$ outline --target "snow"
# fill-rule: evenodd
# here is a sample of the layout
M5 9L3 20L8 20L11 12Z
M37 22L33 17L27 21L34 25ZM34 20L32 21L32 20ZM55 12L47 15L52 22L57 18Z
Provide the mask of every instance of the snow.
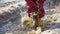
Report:
M12 21L9 21L9 19L7 21L9 21L6 25L4 25L2 28L0 28L1 31L0 31L0 33L4 33L5 32L6 34L13 34L14 33L16 34L16 33L21 33L22 34L22 33L24 34L27 33L27 31L19 31L22 30L21 26L20 26L20 20L23 15L23 12L26 11L26 7L25 7L26 2L24 0L8 0L6 1L6 0L2 0L0 1L1 4L3 2L3 4L9 2L15 1L16 3L12 3L13 4L7 5L5 7L0 7L0 14L4 13L6 11L6 12L11 12L11 11L9 11L9 9L13 9L18 7L20 9L21 13L19 12L20 16L17 17L17 19L15 21L12 22ZM43 27L42 27L43 29L42 30L45 30L43 32L41 32L41 28L37 28L37 31L34 30L31 31L31 33L36 33L36 34L60 34L60 10L59 7L53 9L48 9L49 8L49 5L46 4L48 3L50 0L46 0L45 4L44 4L44 7L46 12L46 15L42 19L44 24ZM14 6L14 8L11 8L11 6ZM3 6L3 5L0 5ZM30 33L29 31L28 32ZM20 6L20 5L22 5ZM19 6L18 6L19 5ZM19 7L20 7L20 8ZM13 17L13 16L12 16ZM16 16L15 16L16 17ZM25 27L26 28L26 27ZM21 29L20 29L21 28Z

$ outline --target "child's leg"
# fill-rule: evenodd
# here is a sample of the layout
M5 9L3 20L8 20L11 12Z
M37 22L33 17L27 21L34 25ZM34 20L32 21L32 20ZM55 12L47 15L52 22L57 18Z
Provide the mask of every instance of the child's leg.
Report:
M42 27L42 22L41 18L35 18L34 21L35 19L35 24L34 29L36 30L37 27Z
M38 27L42 27L42 22L41 18L38 18L37 25Z

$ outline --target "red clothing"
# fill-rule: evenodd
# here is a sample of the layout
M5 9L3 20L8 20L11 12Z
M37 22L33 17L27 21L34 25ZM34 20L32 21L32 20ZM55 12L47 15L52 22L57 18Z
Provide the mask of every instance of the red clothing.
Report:
M25 0L26 2L27 7L28 11L28 15L30 16L30 13L35 12L37 15L38 13L38 15L41 19L45 14L45 12L43 6L45 0Z

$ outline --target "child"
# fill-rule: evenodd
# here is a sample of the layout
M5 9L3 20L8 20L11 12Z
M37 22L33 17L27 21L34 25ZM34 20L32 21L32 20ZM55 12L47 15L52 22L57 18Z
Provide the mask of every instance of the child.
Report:
M43 6L45 0L24 0L26 1L26 5L28 10L27 12L29 17L31 17L31 12L33 16L33 12L34 13L38 15L34 15L33 18L34 19L36 23L35 24L35 28L41 26L42 26L42 22L41 18L45 15L45 12Z

